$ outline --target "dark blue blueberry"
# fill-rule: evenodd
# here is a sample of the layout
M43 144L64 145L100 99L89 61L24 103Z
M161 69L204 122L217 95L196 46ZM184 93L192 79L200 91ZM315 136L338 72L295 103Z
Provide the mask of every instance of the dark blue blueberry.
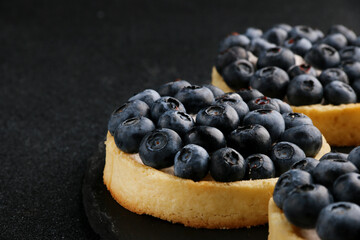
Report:
M288 33L292 30L292 26L288 24L284 23L278 23L280 24L275 24L274 27L283 29L284 30Z
M217 128L225 133L227 133L231 131L236 128L239 124L239 117L237 113L234 108L226 104L221 104L223 105L212 105L208 107L201 109L198 113L196 117L196 125L211 126Z
M219 52L225 51L227 49L234 46L242 47L242 48L246 49L249 47L250 43L250 41L248 37L244 35L234 32L233 32L223 40L220 44L219 48Z
M355 61L360 61L360 47L354 46L349 46L340 50L339 53L342 61L346 61L350 60Z
M206 149L208 152L212 152L220 148L226 147L226 142L224 134L218 129L213 127L207 126L195 126L185 135L183 141L187 144L194 144L199 145Z
M139 149L139 155L143 163L148 166L158 169L169 167L174 164L174 158L176 153L181 149L182 145L182 141L179 135L174 131L170 129L163 128L161 129L157 129L147 134L142 140Z
M285 130L285 123L283 118L279 112L274 110L268 110L258 109L260 110L255 110L250 112L245 116L243 121L243 125L253 125L258 124L264 126L268 131L271 137L273 143L274 142L281 136L281 135Z
M289 193L283 204L283 210L286 217L289 222L294 225L300 228L315 228L318 217L322 209L333 202L333 197L325 187L321 185L313 184L305 184L297 187Z
M135 118L130 118L121 123L116 129L114 135L115 143L119 149L127 153L136 153L139 151L139 147L142 139L147 133L153 131L155 128L155 126L151 120L145 117L133 117Z
M262 38L256 38L251 41L250 49L249 49L254 55L258 56L263 52L271 48L277 47L276 46L276 45L272 43L271 43L266 40Z
M188 114L183 112L177 111L171 110L173 111L168 111L161 115L158 121L157 126L161 128L167 128L171 129L175 131L181 136L183 137L195 124L195 123L192 117Z
M319 161L326 160L335 159L339 159L348 160L347 157L348 159L348 154L344 153L336 152L329 152L325 154L319 159Z
M319 31L316 30L308 26L300 25L296 26L295 25L289 33L289 37L291 38L294 38L299 37L308 39L311 43L316 43L314 42L318 41L321 36L321 32L319 35Z
M226 93L221 96L220 96L216 99L217 101L222 98L237 100L243 100L241 96L238 93L234 92L230 92Z
M358 36L354 42L353 45L359 47L360 47L360 36Z
M347 40L345 36L343 34L339 33L332 33L334 34L327 35L321 42L333 47L334 48L339 51L341 49L347 46Z
M312 76L307 74L303 74L297 76L291 80L288 86L287 93L286 95L290 104L295 106L306 105L316 104L320 103L323 97L323 88L319 80Z
M340 63L340 56L336 49L326 44L321 43L319 44L313 45L313 46L306 54L304 58L307 63L315 67L316 68L323 70L329 68L337 67Z
M187 179L191 179L194 181L199 181L205 177L208 173L209 169L209 161L210 157L206 150L200 146L193 144L188 144L181 149L175 156L174 163L174 174L179 177Z
M327 160L324 160L320 161L318 165L313 169L312 174L313 177L316 182L323 185L329 189L331 192L334 181L340 176L346 173L353 172L358 172L358 170L355 165L348 161L340 159L331 159Z
M190 86L191 84L185 80L182 80L178 79L178 80L171 82L166 83L162 85L158 88L158 93L162 96L171 96L171 97L175 96L177 92L183 88L183 87Z
M344 71L347 75L349 79L350 84L351 83L357 79L360 79L360 61L344 61L341 66Z
M271 98L264 96L265 97L256 98L252 100L251 100L247 103L249 107L250 112L251 111L259 109L263 109L274 110L280 112L280 108L277 102L275 101Z
M334 25L329 29L328 34L339 33L343 34L346 38L349 44L354 44L352 43L356 42L356 37L357 37L355 33L350 29L342 25Z
M272 98L272 100L278 104L280 111L281 114L288 113L292 113L293 111L290 105L287 103L277 98Z
M245 34L250 40L257 38L259 38L263 35L263 31L261 29L252 27L250 27L246 29Z
M166 96L160 98L154 102L151 108L151 118L156 124L161 115L168 111L173 110L177 111L186 112L184 105L177 99L172 97Z
M258 153L256 154L250 155L250 156L246 158L246 179L256 180L257 179L261 179L274 178L275 176L275 169L274 165L272 161L268 156L263 154Z
M289 170L293 164L305 158L306 156L304 152L301 148L294 144L289 142L279 142L272 146L270 153L270 157L272 160L275 166L277 176L278 176L285 172Z
M293 65L295 64L295 57L292 51L286 48L278 47L274 47L276 48L271 48L265 51L260 54L257 63L257 67L258 69L270 66L275 66L280 68L286 71Z
M223 69L230 64L240 59L248 59L248 54L246 50L244 48L235 46L230 48L229 48L224 51L219 53L216 58L215 61L215 66L218 73L222 75Z
M212 104L214 101L214 96L210 89L203 87L195 85L191 85L193 86L188 86L181 89L175 96L185 107L188 113L195 114L201 109Z
M286 39L288 34L287 31L281 28L276 27L272 27L274 28L271 28L264 33L262 37L268 41L268 42L273 43L279 46L279 45L283 45L283 44Z
M340 81L349 84L348 76L346 74L342 69L338 68L331 68L324 70L320 75L318 80L319 80L323 86L325 86L329 83L333 81Z
M114 135L115 129L116 131L117 126L127 119L130 118L139 116L143 116L148 117L150 112L150 109L148 105L144 102L140 100L135 100L133 101L127 102L115 110L111 115L108 124L108 129L111 134Z
M360 174L352 172L353 173L350 173L344 174L337 178L333 185L333 194L336 201L343 201L352 202L360 206Z
M297 76L303 74L307 74L311 75L315 77L317 76L316 70L314 68L307 64L302 64L300 65L295 65L289 68L288 72L287 72L290 78L291 79L292 79Z
M226 104L234 108L237 113L239 117L239 124L241 124L245 115L249 112L249 108L247 104L244 101L228 97L224 96L216 99L215 103L218 104Z
M273 194L273 199L276 205L281 209L283 209L283 203L286 198L291 191L298 186L305 184L312 184L313 182L311 174L305 171L304 171L297 169L293 169L281 174L275 186Z
M281 137L281 141L285 141L294 143L295 144L303 150L306 156L313 157L317 155L317 154L320 150L322 146L322 136L321 132L313 125L308 124L304 125L296 126L286 129L285 131L282 135Z
M312 45L312 44L308 39L300 37L294 37L296 38L291 38L284 42L284 46L290 49L293 53L301 56L304 57L306 53L307 52L311 49Z
M360 235L360 207L355 204L347 202L337 202L327 206L320 212L316 226L316 230L317 234L321 239L326 240L358 240Z
M302 113L286 113L281 115L283 116L285 123L285 129L291 128L297 126L308 124L312 125L313 123L311 119L309 117Z
M129 99L128 101L140 100L143 101L151 108L152 104L158 99L160 98L160 97L159 93L152 89L147 89L141 92L136 94L130 98Z
M210 89L214 96L214 98L220 97L221 96L225 94L224 91L219 88L214 86L215 85L207 84L203 86L206 87Z
M360 171L360 146L359 146L357 147L356 147L352 150L351 151L348 156L348 161L352 162Z
M264 96L260 91L251 87L246 87L248 88L242 88L236 92L242 97L242 98L244 102L247 102L255 98L262 97Z
M228 148L222 148L212 153L210 160L210 173L212 177L213 177L215 181L226 182L238 181L244 179L246 167L244 158L236 150L226 147Z
M252 154L259 153L267 154L271 147L272 143L270 135L266 128L260 125L256 124L254 125L241 126L231 132L228 136L228 145L235 149L239 152L245 157L246 157Z
M282 69L275 66L269 66L271 67L266 67L259 70L254 74L250 81L250 86L255 89L257 89L266 96L283 99L286 93L287 87L289 83L289 77L287 73Z
M251 63L247 60L243 59L239 59L228 65L224 68L223 73L222 75L225 82L230 88L237 90L241 88L247 87L249 84L250 80L254 73L254 69L252 63Z
M352 103L356 103L357 101L357 97L355 91L353 90L351 86L343 82L337 81L333 81L325 86L324 89L324 98L327 103L335 105L345 104Z
M353 82L351 85L351 86L355 92L357 96L357 101L360 102L360 79L358 79L354 81Z
M307 157L295 163L291 166L291 169L297 169L305 171L311 173L314 168L319 164L319 160L309 157Z

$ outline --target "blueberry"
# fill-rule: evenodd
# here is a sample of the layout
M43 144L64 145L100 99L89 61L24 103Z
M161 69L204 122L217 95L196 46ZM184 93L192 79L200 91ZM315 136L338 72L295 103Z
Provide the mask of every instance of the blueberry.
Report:
M281 114L288 113L292 113L293 111L290 105L287 103L281 100L276 98L272 98L272 100L278 104L280 111Z
M295 106L316 104L321 102L323 95L323 88L319 80L312 76L307 74L303 74L297 76L291 80L288 86L287 93L286 95L290 104Z
M328 68L332 68L338 66L340 63L340 56L336 49L326 44L321 43L319 44L313 45L313 47L306 53L305 57L305 61L316 68L323 70Z
M286 217L289 222L294 225L300 228L315 228L318 217L322 209L333 202L333 197L325 187L321 185L313 184L305 184L297 187L289 193L283 204L283 210Z
M273 194L273 199L276 205L281 209L283 209L283 203L286 198L291 191L298 186L305 184L312 184L313 182L312 176L308 172L297 169L293 169L281 174L275 186Z
M268 153L272 143L270 135L266 128L260 125L256 124L254 125L241 126L231 132L228 136L228 145L235 149L239 152L245 157L246 157L252 154L259 153L267 154Z
M257 56L261 55L261 53L271 48L277 47L276 46L276 45L272 43L271 43L266 40L262 38L256 38L251 41L250 50L253 53Z
M358 80L353 81L351 85L351 86L355 92L357 96L357 101L360 102L360 79L356 79Z
M224 95L224 91L219 88L214 86L215 85L207 84L203 86L206 87L210 89L214 96L214 98L216 98L220 96Z
M257 68L259 69L265 67L272 66L276 66L286 71L293 65L295 64L295 57L293 53L288 49L280 47L274 47L276 48L272 48L268 49L260 54L257 63Z
M223 40L220 44L219 48L219 52L225 51L227 49L234 46L242 47L242 48L246 49L249 47L250 43L250 42L249 38L244 35L233 32Z
M157 129L145 135L141 142L139 149L139 155L143 163L148 166L158 169L169 167L174 164L174 157L177 152L181 149L182 145L182 141L179 135L175 131L165 128Z
M353 31L342 25L334 25L329 29L328 34L336 33L340 33L344 35L346 38L349 44L353 44L356 40L356 35Z
M252 100L251 100L247 103L249 107L250 112L251 111L255 110L260 109L274 110L280 112L280 108L277 102L275 101L271 98L264 96L265 97L256 98Z
M283 116L285 123L285 129L291 128L297 126L308 124L312 125L313 123L311 119L309 117L302 113L286 113L281 115Z
M162 85L158 88L158 93L162 96L171 96L171 97L175 96L177 92L183 88L183 87L190 86L191 84L185 80L182 80L178 79L178 80L171 82L166 83Z
M231 99L236 100L243 100L241 96L238 93L234 92L228 92L226 93L221 96L220 96L216 99L217 101L221 98Z
M184 112L186 111L184 105L177 99L172 97L166 96L160 98L154 102L151 108L151 117L155 123L156 122L157 122L161 115L165 113L167 111L172 110Z
M319 164L319 160L309 157L307 157L295 163L291 166L291 169L297 169L305 171L311 173L314 168Z
M168 128L173 130L177 132L180 136L184 136L195 124L195 123L192 117L188 114L183 112L177 111L171 110L173 111L168 111L161 115L158 121L157 126L161 128Z
M246 87L248 88L242 88L236 92L240 95L244 102L247 102L255 98L262 97L264 96L260 91L251 87Z
M229 48L224 51L219 53L216 58L215 61L215 66L218 73L222 75L223 69L230 64L237 60L242 59L248 59L248 54L246 50L244 48L235 46L230 48Z
M349 84L348 76L346 74L342 69L338 68L330 68L323 71L322 72L319 77L319 81L321 82L323 86L325 86L329 83L333 81L340 81Z
M244 178L246 169L245 162L244 158L236 150L226 147L228 148L222 148L212 153L210 160L210 173L214 180L222 182L229 182L242 180Z
M347 39L346 38L343 34L339 33L332 33L334 34L327 35L321 42L333 47L334 48L339 51L341 49L345 47L346 47L347 43Z
M250 27L246 29L245 34L250 40L257 38L259 38L263 35L263 31L260 29L252 27Z
M343 201L352 202L358 205L360 205L360 174L352 172L350 173L344 174L337 178L333 185L333 190L334 198L338 201Z
M282 69L275 66L269 66L271 67L266 67L259 70L254 74L250 81L250 86L255 89L257 89L266 96L283 99L286 93L289 82L289 77L287 73Z
M231 131L237 127L239 123L239 117L235 109L230 106L226 104L222 104L224 105L212 105L208 107L201 109L198 113L196 117L196 124L198 125L211 126L217 128L225 133L226 133Z
M268 42L273 43L277 45L283 45L283 44L286 39L288 34L287 31L281 28L277 27L273 27L266 31L262 37L268 41Z
M251 63L247 60L243 59L239 59L228 65L223 69L223 71L222 75L225 82L229 87L236 90L242 88L247 87L249 84L250 80L254 73L254 69L252 63Z
M304 152L301 148L294 144L289 142L277 142L271 149L270 153L270 157L272 160L275 166L277 176L289 170L293 164L305 158L306 156Z
M307 74L311 75L315 77L317 76L316 70L314 68L307 64L302 64L300 65L295 65L289 68L288 72L287 72L290 78L291 79L292 79L297 76L303 74Z
M260 110L255 110L250 112L245 116L243 121L243 125L251 125L258 124L264 126L268 131L271 137L273 143L274 142L275 142L285 130L285 124L284 120L279 112L272 110L268 110L258 109Z
M360 47L354 46L349 46L342 49L341 49L339 53L342 61L346 61L350 60L355 61L360 61Z
M317 234L321 239L326 240L355 240L359 239L360 233L360 207L355 204L347 202L337 202L327 206L320 212L316 226L316 230Z
M353 90L351 86L343 82L337 81L333 81L325 86L324 89L324 98L327 103L335 105L345 104L352 103L356 103L357 101L357 97L355 91Z
M116 109L111 115L110 119L108 123L108 130L113 136L117 127L117 126L127 119L130 118L139 116L143 116L148 117L150 112L149 106L144 102L140 100L135 100L133 101L127 102Z
M122 122L116 129L114 135L115 143L119 149L127 153L137 153L142 139L147 133L153 131L155 128L155 126L151 120L145 117L133 117L135 118L130 118Z
M211 105L214 101L214 96L210 89L203 87L195 85L191 85L193 86L188 86L181 89L175 96L178 100L182 102L186 109L188 113L195 114L201 109L209 105Z
M308 39L311 43L315 43L320 37L319 32L308 26L300 25L296 26L295 25L289 33L289 37L291 38L294 38L299 37Z
M246 178L252 180L261 179L274 178L275 176L275 169L274 165L272 161L268 156L263 154L258 153L256 154L250 155L250 156L246 158Z
M281 137L281 141L285 141L290 142L295 144L303 150L306 156L313 157L319 152L322 146L322 136L321 132L313 125L307 124L305 125L296 126L286 129L284 132Z
M184 139L185 144L194 144L199 145L206 149L208 152L212 152L220 148L226 147L226 142L224 134L218 129L213 127L207 126L195 126L185 135L183 141Z
M244 101L232 98L225 95L226 96L221 97L216 99L215 103L218 104L226 104L234 108L237 113L239 117L239 124L241 124L245 115L249 112L249 108L247 104Z
M152 89L147 89L141 92L136 94L130 98L129 99L128 101L139 100L144 101L151 109L152 104L158 99L160 98L160 97L159 93Z
M300 37L294 37L296 38L291 38L284 42L284 46L290 49L293 53L301 56L304 57L306 53L307 52L311 49L312 45L312 44L308 39Z
M329 189L331 192L332 186L333 184L336 179L343 174L351 172L358 172L358 171L354 164L353 164L349 161L344 160L340 159L331 159L329 160L323 160L313 169L312 174L313 177L316 182L323 185Z
M352 162L360 171L360 146L359 146L357 147L356 147L352 150L350 152L348 156L348 161Z
M288 33L292 30L292 26L288 25L290 24L282 23L278 23L280 24L275 24L274 27L283 29L284 30Z
M320 161L324 160L339 159L348 160L347 157L348 159L348 154L344 153L336 152L329 152L325 154L318 160Z
M343 62L341 67L347 75L349 79L350 84L351 83L357 79L359 79L360 77L360 61L346 61L344 62Z

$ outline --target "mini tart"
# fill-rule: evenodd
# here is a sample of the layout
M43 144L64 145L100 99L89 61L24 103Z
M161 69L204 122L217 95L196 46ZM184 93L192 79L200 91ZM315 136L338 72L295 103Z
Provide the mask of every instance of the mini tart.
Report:
M336 106L334 105L322 105L320 104L304 106L291 106L294 112L303 113L312 119L313 123L321 132L331 146L356 146L360 145L360 106L359 102L354 104L344 104ZM212 84L226 92L236 92L236 91L228 87L222 77L217 71L215 67L213 67L212 74Z
M135 160L134 155L125 153L117 148L112 135L108 132L106 143L106 159L103 178L105 184L115 200L125 208L138 214L146 214L175 223L180 223L184 225L197 228L224 229L247 227L264 224L268 222L268 203L273 193L277 178L258 180L248 180L225 183L212 181L209 177L204 180L197 182L190 180L180 178L170 174L144 165ZM330 147L323 137L323 144L322 148L318 154L317 158L330 151Z

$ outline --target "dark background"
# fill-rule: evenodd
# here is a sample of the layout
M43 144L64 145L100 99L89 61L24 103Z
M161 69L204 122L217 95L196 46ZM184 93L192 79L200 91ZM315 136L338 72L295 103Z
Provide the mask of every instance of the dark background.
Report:
M181 78L197 84L210 82L211 69L219 42L224 36L233 31L243 32L249 26L267 28L276 23L285 22L293 25L306 24L326 31L331 24L342 23L360 34L360 1L354 1L225 1L109 1L7 1L1 0L0 5L0 157L0 239L99 239L88 223L82 204L81 188L87 160L97 149L98 144L105 136L108 118L113 109L138 91Z

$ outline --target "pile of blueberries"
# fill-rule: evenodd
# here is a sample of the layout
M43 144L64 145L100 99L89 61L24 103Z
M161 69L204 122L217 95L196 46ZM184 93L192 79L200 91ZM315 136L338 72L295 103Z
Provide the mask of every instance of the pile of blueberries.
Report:
M359 239L360 235L360 176L359 172L360 166L360 147L355 147L349 154L339 153L330 153L326 154L318 161L314 161L305 159L295 164L292 169L284 173L279 177L274 190L273 199L277 206L282 209L289 222L298 227L303 228L316 228L317 235L323 240L352 240Z
M278 24L263 33L262 29L248 28L244 34L233 33L225 38L220 44L219 51L215 63L215 67L229 87L235 90L251 86L267 96L286 100L292 105L331 104L335 105L360 102L360 38L351 30L342 25L333 25L328 31L326 36L321 30L301 25L292 27L286 24ZM304 63L296 65L295 55L304 59ZM250 55L255 55L258 60L252 60Z
M322 136L320 132L312 123L311 119L300 113L294 113L288 104L278 99L266 97L256 89L243 89L236 93L225 93L221 90L211 85L200 86L191 84L183 79L161 85L157 90L148 89L136 94L112 113L108 125L108 130L114 137L115 142L118 148L127 153L138 153L143 163L148 166L158 169L174 166L174 174L179 177L198 181L204 178L209 172L214 180L225 182L236 181L244 179L263 179L278 176L289 169L295 163L307 157L314 157L322 147Z

